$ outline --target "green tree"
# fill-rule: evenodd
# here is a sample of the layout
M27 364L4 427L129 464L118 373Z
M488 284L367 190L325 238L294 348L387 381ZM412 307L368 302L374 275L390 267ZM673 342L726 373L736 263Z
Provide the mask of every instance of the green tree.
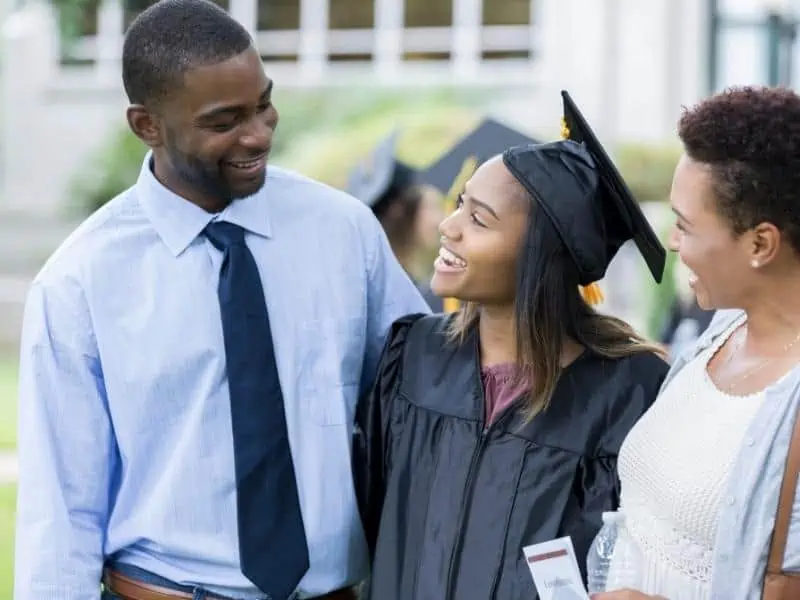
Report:
M423 166L430 162L452 142L474 125L480 113L478 106L486 100L482 93L471 93L461 90L436 89L401 93L395 90L351 89L340 91L295 91L276 88L275 101L281 116L272 151L272 161L298 170L332 185L343 186L349 169L369 152L381 136L387 134L397 125L410 132L403 139L399 151L402 157L418 166ZM91 213L134 183L147 149L130 131L126 124L122 125L89 157L84 166L73 178L68 192L71 208L80 214Z
M85 32L87 21L94 16L95 10L99 3L98 0L49 0L56 9L58 13L59 25L61 37L62 50L67 50L71 44Z

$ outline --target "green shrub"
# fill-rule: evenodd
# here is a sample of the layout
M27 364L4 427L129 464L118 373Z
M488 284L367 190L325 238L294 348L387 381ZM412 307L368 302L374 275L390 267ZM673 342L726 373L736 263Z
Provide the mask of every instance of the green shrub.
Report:
M654 339L659 336L666 322L671 307L677 295L677 288L675 278L675 273L678 260L677 254L668 250L662 282L659 286L648 276L648 284L650 288L648 302L647 334ZM666 248L670 227L662 235L662 242Z
M639 143L619 144L614 154L615 162L635 197L641 202L668 202L673 174L681 153L680 147L676 145L651 145ZM647 272L643 276L649 291L644 296L647 302L645 309L647 317L645 322L646 334L652 338L659 336L676 295L675 268L677 257L675 253L668 251L661 285L655 283ZM672 225L671 219L668 224L662 225L660 236L665 248Z
M476 125L481 115L477 110L451 107L433 107L425 111L417 111L401 114L395 112L380 114L362 120L357 126L332 130L308 136L296 142L289 151L277 162L332 186L342 188L346 185L350 170L370 153L374 146L395 127L399 128L401 133L398 143L397 157L411 166L422 168L432 163L456 141Z
M680 147L673 145L657 145L638 143L625 143L617 146L614 156L615 162L635 197L641 202L650 201L666 201L669 196L673 174L681 153Z
M368 90L355 89L318 91L276 90L275 98L281 117L273 148L272 160L338 187L345 185L349 169L369 153L373 145L396 126L402 130L398 151L399 157L414 166L423 167L435 159L480 119L487 98L482 93L443 88L426 91ZM147 148L129 131L126 125L109 137L87 164L73 179L69 188L71 204L84 214L92 212L135 182ZM615 160L639 201L663 201L668 197L672 174L680 152L675 146L636 144L621 144L614 154Z
M389 90L347 90L337 91L301 92L293 90L276 92L275 101L281 116L273 147L272 161L277 164L285 164L315 177L321 172L324 180L334 185L344 185L347 173L334 173L324 167L324 162L333 165L333 170L347 168L368 152L380 136L386 134L402 119L417 127L415 136L403 139L401 151L415 164L433 159L473 123L479 113L467 113L467 107L477 105L484 99L481 94L445 89L409 93ZM71 206L84 215L90 213L132 185L137 178L146 149L125 125L108 138L72 180L68 192Z
M129 129L127 125L114 133L88 162L87 166L74 177L69 187L69 197L71 206L78 212L85 214L92 212L129 187L136 181L147 149L144 145Z
M14 538L16 501L16 484L5 483L0 486L0 597L13 598Z

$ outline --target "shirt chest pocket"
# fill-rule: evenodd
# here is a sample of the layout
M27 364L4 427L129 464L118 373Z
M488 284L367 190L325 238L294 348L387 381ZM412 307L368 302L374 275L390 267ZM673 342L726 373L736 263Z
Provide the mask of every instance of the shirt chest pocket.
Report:
M341 425L351 422L357 399L365 349L364 319L358 317L343 318L328 318L304 322L299 325L298 336L300 364L297 386L304 417L310 421L324 426Z

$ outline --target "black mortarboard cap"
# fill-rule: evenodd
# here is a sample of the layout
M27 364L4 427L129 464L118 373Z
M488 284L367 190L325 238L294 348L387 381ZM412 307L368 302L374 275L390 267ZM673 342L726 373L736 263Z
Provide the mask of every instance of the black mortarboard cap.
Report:
M459 141L433 164L420 174L421 180L437 188L444 193L447 193L466 161L471 158L476 159L478 165L495 156L512 146L535 143L536 140L491 118L486 118L478 126Z
M416 170L396 159L395 152L399 132L395 131L381 141L368 158L357 165L350 173L347 186L347 192L369 206L373 208L392 191L415 183L418 174Z
M505 165L535 199L544 214L549 218L579 269L580 285L587 285L601 279L605 274L608 266L622 245L633 238L655 280L660 283L663 275L666 257L666 252L626 184L568 93L563 91L563 140L546 144L521 146L509 149L502 155Z

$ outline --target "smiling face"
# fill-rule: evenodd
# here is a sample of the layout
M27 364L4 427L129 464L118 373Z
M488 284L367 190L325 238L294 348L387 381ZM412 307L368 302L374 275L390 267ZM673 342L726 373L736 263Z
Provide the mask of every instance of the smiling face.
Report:
M173 191L208 210L220 210L232 200L252 195L260 189L265 179L267 159L278 120L278 114L271 102L272 82L266 77L259 54L252 48L221 63L195 67L184 75L182 85L153 110L140 106L130 107L128 116L131 127L153 150L156 176Z
M705 309L741 307L743 300L754 292L753 243L752 234L746 233L737 237L726 219L717 212L710 170L707 166L684 155L677 166L673 180L670 201L676 217L676 224L670 238L669 248L678 253L681 260L689 270L688 282L695 294L698 304Z
M526 196L498 156L482 164L466 184L455 211L440 224L442 239L440 253L434 264L435 270L431 285L436 296L456 298L485 305L508 305L514 303L516 267L522 239L528 224L530 205Z

